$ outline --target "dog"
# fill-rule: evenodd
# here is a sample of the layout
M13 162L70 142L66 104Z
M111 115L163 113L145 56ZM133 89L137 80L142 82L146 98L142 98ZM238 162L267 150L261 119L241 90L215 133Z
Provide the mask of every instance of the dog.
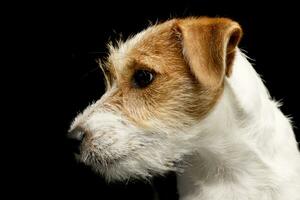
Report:
M240 24L228 18L191 17L179 19L173 19L153 25L125 41L108 45L109 55L100 65L105 76L106 92L98 101L89 106L75 118L71 125L69 135L76 143L79 149L76 158L90 167L110 181L119 181L137 178L146 179L172 171L176 172L179 196L181 200L235 200L300 200L300 156L290 120L279 109L279 104L271 98L261 79L238 46L243 33Z

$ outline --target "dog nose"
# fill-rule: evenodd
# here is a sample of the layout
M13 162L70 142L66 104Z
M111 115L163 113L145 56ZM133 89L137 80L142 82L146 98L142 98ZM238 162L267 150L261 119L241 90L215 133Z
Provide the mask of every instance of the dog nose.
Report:
M76 128L74 129L70 131L69 130L68 138L68 142L70 147L72 151L73 152L77 154L80 154L81 145L83 140L84 140L85 135L84 131L83 131L79 129Z

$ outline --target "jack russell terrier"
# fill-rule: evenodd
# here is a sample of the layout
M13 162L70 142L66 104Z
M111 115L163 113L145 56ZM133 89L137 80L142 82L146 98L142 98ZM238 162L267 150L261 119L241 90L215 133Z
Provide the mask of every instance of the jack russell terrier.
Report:
M79 150L76 156L80 161L90 166L109 181L126 180L133 178L149 179L154 175L159 175L169 171L175 171L177 175L180 200L300 200L300 156L291 123L287 117L280 111L278 103L272 100L264 84L247 59L237 46L242 36L242 30L239 24L227 18L192 17L183 19L173 19L150 27L124 42L120 42L115 46L109 45L109 56L100 66L104 73L106 81L106 92L101 99L89 106L77 116L71 126L69 135L77 143Z

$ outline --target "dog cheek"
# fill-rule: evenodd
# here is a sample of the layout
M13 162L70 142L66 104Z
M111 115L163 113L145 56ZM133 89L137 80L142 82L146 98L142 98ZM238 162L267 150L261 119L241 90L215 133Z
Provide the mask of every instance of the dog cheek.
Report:
M167 171L175 170L173 163L180 159L181 153L177 151L176 145L169 137L170 135L168 127L163 127L164 123L160 123L153 127L159 127L156 129L147 129L134 125L121 116L118 116L114 113L94 113L86 123L85 125L91 134L89 142L87 144L85 153L83 155L82 160L110 180L121 180L133 177L141 177L146 178L152 176L152 174L162 174Z

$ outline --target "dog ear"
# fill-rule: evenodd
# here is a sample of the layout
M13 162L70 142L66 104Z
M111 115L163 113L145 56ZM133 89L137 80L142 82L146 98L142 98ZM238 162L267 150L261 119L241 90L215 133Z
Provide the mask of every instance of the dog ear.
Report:
M185 59L190 67L192 72L202 85L211 88L218 88L223 82L225 75L229 77L232 71L232 65L236 49L242 35L242 30L238 23L226 18L190 18L176 21L175 26L175 31L181 42L182 52Z

